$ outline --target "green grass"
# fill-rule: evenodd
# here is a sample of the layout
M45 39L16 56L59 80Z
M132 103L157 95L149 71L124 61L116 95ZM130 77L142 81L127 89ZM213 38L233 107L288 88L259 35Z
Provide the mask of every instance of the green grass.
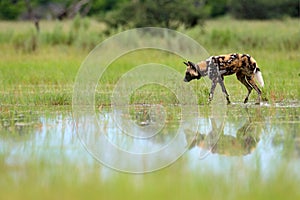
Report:
M1 57L0 68L0 99L1 105L30 105L34 106L47 105L71 105L72 95L72 87L81 63L88 54L90 49L107 37L104 25L90 19L77 19L73 21L61 22L54 22L42 21L40 34L36 33L32 25L27 22L0 22L1 29L0 34ZM281 21L239 21L226 18L217 20L207 21L204 28L196 27L187 31L182 26L179 30L197 40L210 54L215 55L233 52L248 53L256 59L262 71L265 82L265 88L263 88L263 97L270 102L294 101L300 99L299 89L300 77L299 65L300 33L298 19L288 19ZM156 51L134 52L119 59L112 64L101 81L97 89L96 98L97 105L104 104L110 104L110 96L115 83L123 73L140 64L154 62L165 64L172 67L184 75L183 59L169 54ZM241 102L247 93L246 89L236 80L235 75L225 79L227 89L233 102ZM190 85L195 88L200 104L206 103L209 85L202 80L190 82ZM178 103L171 94L158 87L159 95L154 98L155 102ZM141 95L135 95L135 103L145 103ZM257 95L253 92L250 100L254 101ZM171 98L160 98L167 95Z
M71 103L73 84L78 69L83 58L83 53L74 48L72 49L65 47L48 47L33 53L28 54L18 53L6 46L7 47L5 52L1 52L1 58L2 57L0 70L1 94L0 100L2 105L30 105L34 106L41 105L70 105Z
M252 54L259 50L274 52L275 51L287 51L287 52L299 49L300 41L299 19L273 20L264 21L254 20L249 21L245 20L233 20L229 18L222 18L218 20L207 21L204 29L191 29L187 31L187 34L194 38L202 44L207 47L212 54L220 54L220 50L235 51L246 51Z
M87 54L71 47L70 49L65 47L56 47L45 52L41 51L33 54L26 54L4 55L2 61L0 70L1 84L0 90L1 94L0 100L2 105L22 105L26 106L30 105L34 106L55 105L71 105L73 85L81 62ZM258 49L255 57L262 71L265 82L265 86L263 89L263 97L271 103L276 102L292 101L299 100L299 88L294 86L299 84L299 71L298 52L290 52L288 57L281 52L268 53ZM105 74L98 85L96 95L96 101L97 105L109 105L112 92L115 84L122 75L133 67L144 63L155 62L172 66L184 76L184 67L182 64L182 58L158 52L152 52L146 56L143 52L137 52L125 56L114 62ZM148 103L144 101L146 93L153 96L153 104L162 101L167 104L179 103L168 90L155 85L152 91L141 90L137 91L133 99L138 103ZM225 78L225 84L233 102L242 102L247 92L246 88L240 84L234 75ZM204 81L203 79L189 83L195 89L200 104L206 103L210 85L209 81ZM250 100L255 101L257 93L253 92ZM135 61L134 57L141 58Z

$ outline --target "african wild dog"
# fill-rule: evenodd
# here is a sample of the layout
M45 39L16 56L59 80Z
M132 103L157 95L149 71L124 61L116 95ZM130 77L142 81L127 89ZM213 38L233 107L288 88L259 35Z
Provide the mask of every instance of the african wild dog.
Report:
M226 130L224 130L224 126L222 124L218 124L216 118L210 118L211 126L211 130L207 133L198 133L196 134L189 130L185 130L186 135L187 139L192 141L190 142L189 149L196 147L201 149L210 151L211 153L216 154L231 156L240 156L249 154L253 152L257 145L260 140L261 130L260 131L261 126L251 126L251 122L250 118L246 121L243 126L236 130L234 136L230 134L226 134Z
M234 54L221 55L217 56L212 56L204 61L195 64L189 61L184 63L187 67L184 80L186 83L194 79L199 79L204 76L208 76L212 80L212 84L209 96L209 101L213 100L213 96L216 85L219 83L221 87L224 94L226 95L227 103L230 104L229 95L226 90L224 83L224 76L236 74L237 78L247 89L248 93L243 103L248 103L248 98L252 90L255 89L258 95L257 104L260 104L261 98L261 91L255 83L254 76L262 88L264 86L264 82L260 71L254 58L247 54L238 54L234 53Z

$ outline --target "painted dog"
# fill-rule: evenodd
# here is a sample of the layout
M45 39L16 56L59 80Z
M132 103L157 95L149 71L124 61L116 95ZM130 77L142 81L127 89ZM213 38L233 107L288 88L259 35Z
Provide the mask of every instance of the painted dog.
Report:
M236 74L237 78L247 89L248 93L243 103L248 103L248 98L253 88L257 92L258 98L256 104L260 104L261 98L261 91L256 84L254 78L257 80L261 87L263 87L264 83L262 75L254 58L247 54L240 54L235 53L229 54L216 56L212 56L204 61L202 61L196 64L190 61L184 63L187 67L184 80L186 83L194 79L200 79L201 77L208 76L212 81L211 89L209 96L209 101L213 100L214 91L218 82L221 87L224 94L226 95L227 103L230 104L229 95L226 90L224 83L224 77L229 75Z
M207 133L199 133L195 134L189 130L185 130L187 137L195 136L187 139L191 139L191 143L189 149L196 147L201 149L206 150L214 154L217 154L231 156L243 156L252 153L255 148L260 140L260 135L262 126L251 126L251 120L247 120L241 128L237 129L235 133L232 133L236 136L230 134L226 134L226 130L224 130L223 124L218 125L216 118L210 118L211 126L212 126L211 130Z

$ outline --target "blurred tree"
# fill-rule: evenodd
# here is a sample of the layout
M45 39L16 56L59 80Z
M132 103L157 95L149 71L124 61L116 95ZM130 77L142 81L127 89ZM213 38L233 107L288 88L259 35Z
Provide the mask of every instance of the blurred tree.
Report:
M212 1L208 1L206 2L206 6L209 10L209 16L213 18L216 17L226 14L228 10L228 0L214 0Z
M0 0L0 19L16 19L20 17L23 19L44 18L46 17L47 13L52 13L56 19L56 17L61 19L66 18L71 18L75 17L77 13L81 13L82 15L86 15L89 11L92 5L91 2L93 0L35 0Z
M233 16L237 18L250 19L263 19L280 18L285 16L298 17L299 17L299 9L300 5L299 4L299 0L230 0L229 3L230 12Z
M5 19L12 20L17 19L18 16L24 11L25 7L25 3L24 1L12 0L1 0L0 3L0 19Z
M113 10L117 8L119 4L121 4L131 1L129 0L92 0L92 5L91 9L89 13L89 15L102 15L107 12Z
M0 0L0 19L7 19L12 20L20 18L25 19L30 19L33 14L38 18L73 18L78 12L82 15L97 16L102 18L106 15L105 19L108 24L115 27L119 25L136 26L155 26L176 27L180 24L184 24L188 27L201 23L205 17L215 17L229 14L236 18L243 19L261 19L280 18L286 16L299 17L300 13L300 5L299 0L183 0L94 0Z
M119 8L114 10L107 15L105 21L114 28L120 25L123 25L131 27L156 26L166 27L171 28L177 28L181 24L185 24L188 28L197 25L195 24L200 24L205 16L203 6L204 8L204 0L184 0L186 1L176 0L133 0L120 5L119 4Z

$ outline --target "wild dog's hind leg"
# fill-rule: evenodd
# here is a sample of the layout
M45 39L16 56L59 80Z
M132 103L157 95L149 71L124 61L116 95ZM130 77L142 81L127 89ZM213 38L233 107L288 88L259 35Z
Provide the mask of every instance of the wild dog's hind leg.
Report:
M249 95L250 95L253 88L252 87L247 81L246 78L246 76L240 72L237 72L236 75L238 80L247 88L248 92L248 93L245 99L244 98L244 103L247 103L248 101Z
M226 96L227 104L230 104L231 103L229 99L229 93L228 95L227 91L225 87L224 80L223 76L221 76L217 79L219 79L219 83L222 89L222 91Z
M250 76L245 78L247 78L247 82L251 85L253 89L255 89L258 95L258 98L256 104L260 104L261 100L261 91L256 84L254 80L254 75Z

